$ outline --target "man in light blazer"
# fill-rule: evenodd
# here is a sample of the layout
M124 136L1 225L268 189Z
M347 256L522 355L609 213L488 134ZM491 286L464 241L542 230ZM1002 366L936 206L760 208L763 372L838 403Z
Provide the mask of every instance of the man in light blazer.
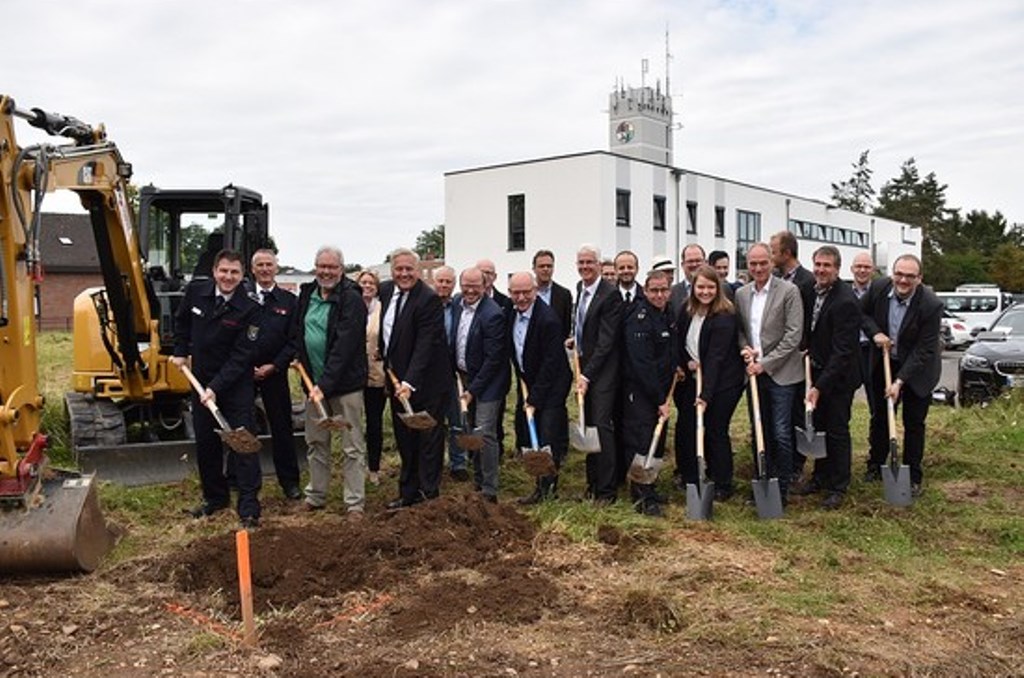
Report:
M481 269L474 267L462 270L460 278L461 295L451 304L452 332L450 340L450 358L464 389L461 398L465 402L469 420L484 439L483 447L472 456L475 484L485 499L493 503L497 503L499 467L498 419L509 385L509 371L506 329L506 315L499 303L485 294L485 275Z
M792 404L803 384L804 374L802 353L800 349L804 330L804 306L800 291L794 284L772 276L771 250L765 243L754 243L747 252L747 265L752 280L737 291L735 299L738 317L740 350L747 362L747 375L756 375L762 422L766 427L764 439L770 475L777 475L783 499L787 496L789 482L792 476L794 449L794 433L792 417Z

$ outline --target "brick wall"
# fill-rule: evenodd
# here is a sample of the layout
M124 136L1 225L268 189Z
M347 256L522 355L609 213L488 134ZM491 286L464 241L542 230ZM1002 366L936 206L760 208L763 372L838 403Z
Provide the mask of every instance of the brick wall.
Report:
M39 329L44 330L70 330L72 327L74 298L83 290L89 287L102 286L102 278L99 273L47 273L43 281L39 286Z

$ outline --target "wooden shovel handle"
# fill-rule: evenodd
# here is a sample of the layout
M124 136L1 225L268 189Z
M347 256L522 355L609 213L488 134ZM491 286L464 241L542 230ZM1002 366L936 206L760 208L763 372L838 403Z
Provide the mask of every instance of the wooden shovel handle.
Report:
M396 393L395 394L402 405L406 414L413 414L413 412L410 404L408 398L402 397L397 395L397 391L401 388L401 383L392 369L388 368L386 371L391 381Z
M463 397L465 391L462 379L460 374L456 371L456 379L460 412L463 414L468 414L468 406Z
M750 376L750 383L754 424L755 440L758 454L764 452L765 448L763 430L763 425L761 419L759 394L756 374Z
M809 394L812 387L812 380L811 375L812 367L809 353L804 355L805 379L805 411L810 412L814 409L806 399L806 396Z
M883 347L883 362L885 382L885 386L887 393L892 384L892 375L891 366L890 347L887 345ZM891 398L886 395L889 436L892 441L896 439L895 409L895 404Z
M697 422L697 454L700 459L704 459L704 424L703 420L704 412L704 405L696 404ZM696 373L696 397L699 398L703 388L703 380L702 367L698 361Z
M229 430L230 428L227 423L216 404L214 400L207 400L204 404L210 411L222 429ZM182 364L179 367L188 380L199 395L203 396L206 390L200 383L187 365Z

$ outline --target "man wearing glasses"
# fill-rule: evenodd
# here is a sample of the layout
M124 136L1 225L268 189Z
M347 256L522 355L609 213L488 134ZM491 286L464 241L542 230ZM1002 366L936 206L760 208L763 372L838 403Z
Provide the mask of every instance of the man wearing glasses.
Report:
M876 279L861 300L865 333L869 335L877 350L873 351L871 371L873 392L877 403L882 404L885 398L892 398L894 403L901 404L904 430L903 450L905 460L910 469L912 494L917 497L921 491L925 422L931 400L931 394L941 375L940 326L943 305L931 289L922 285L922 267L920 259L907 253L894 260L891 277ZM865 481L880 481L880 468L889 454L887 408L879 405L872 413L870 429L870 453ZM887 348L890 352L893 383L886 389L882 352Z

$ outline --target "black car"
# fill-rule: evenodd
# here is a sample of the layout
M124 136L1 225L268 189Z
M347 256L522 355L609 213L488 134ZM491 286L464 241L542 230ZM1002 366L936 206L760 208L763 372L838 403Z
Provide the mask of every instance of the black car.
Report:
M1024 307L1017 305L1005 311L994 321L989 331L979 333L974 344L964 353L959 362L959 395L962 406L992 400L1007 388L1024 387Z

